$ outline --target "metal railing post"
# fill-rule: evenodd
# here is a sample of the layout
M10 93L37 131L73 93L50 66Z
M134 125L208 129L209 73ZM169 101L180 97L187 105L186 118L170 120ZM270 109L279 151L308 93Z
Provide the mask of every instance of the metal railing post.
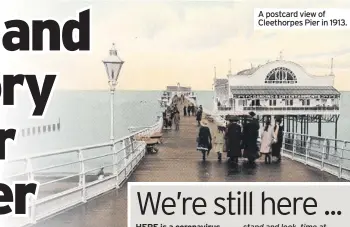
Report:
M117 153L115 148L116 144L115 142L112 142L111 146L113 147L111 147L113 154L113 175L115 176L116 182L116 188L119 188L119 180L118 165L117 167L118 162Z
M37 223L36 222L36 200L31 196L30 195L29 200L31 209L30 210L30 222L33 224ZM26 167L27 177L29 182L33 182L34 180L34 176L32 163L31 159L27 158L26 161Z
M346 146L347 142L345 140L341 149L340 157L339 162L339 172L338 177L341 178L342 176L342 167L344 155L344 150Z
M294 160L294 158L296 150L296 135L294 132L293 137L293 141L292 156L292 160Z
M131 154L131 170L135 169L134 168L133 164L135 155L133 148L131 137L130 137L127 139L129 144L128 148Z
M84 151L80 150L79 149L78 154L80 166L79 184L82 188L81 195L81 199L84 204L86 201L86 186L85 169L85 165L84 161L83 152Z
M287 132L283 132L282 145L282 149L281 150L283 151L281 151L283 155L285 150L285 146L286 136Z
M125 143L125 140L123 140L122 143L122 148L124 152L123 151L124 155L124 164L125 178L126 178L128 174L127 171L128 161L126 160L130 157L128 157Z
M325 170L324 169L324 158L326 150L327 143L327 139L324 139L322 151L322 156L321 167L321 171Z
M309 150L311 147L311 137L309 136L307 136L306 146L305 153L305 165L307 165L309 156Z

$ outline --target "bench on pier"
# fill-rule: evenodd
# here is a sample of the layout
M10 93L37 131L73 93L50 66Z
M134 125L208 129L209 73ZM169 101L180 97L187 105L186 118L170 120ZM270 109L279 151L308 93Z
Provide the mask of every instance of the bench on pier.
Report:
M212 116L208 115L206 115L205 118L210 122L214 122L214 120Z
M156 139L160 142L158 143L162 143L162 138L163 134L159 132L157 132L153 133L150 137L152 139Z
M135 139L139 141L144 141L146 144L146 149L148 153L156 153L158 152L158 148L154 147L158 144L160 144L160 143L159 139L148 137L142 136L144 137L136 137Z

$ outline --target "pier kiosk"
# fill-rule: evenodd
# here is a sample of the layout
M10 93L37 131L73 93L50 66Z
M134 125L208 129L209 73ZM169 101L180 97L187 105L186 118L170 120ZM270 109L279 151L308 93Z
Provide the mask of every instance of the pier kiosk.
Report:
M174 96L181 97L181 95L187 96L196 102L196 96L191 87L187 86L180 86L180 83L178 83L177 86L168 86L167 85L166 90L163 91L160 99L158 100L160 104L162 107L166 107L166 106L170 99Z
M331 65L331 72L323 76L317 76L307 73L305 69L297 63L280 59L261 65L240 71L233 75L230 70L226 78L214 78L214 113L221 116L232 115L242 116L247 114L251 111L255 112L262 123L268 118L274 121L273 116L281 116L283 119L283 124L286 132L305 134L309 134L309 123L316 123L318 128L317 136L322 136L322 123L335 123L335 133L334 138L337 139L337 125L340 112L340 92L333 87L334 81L333 67Z

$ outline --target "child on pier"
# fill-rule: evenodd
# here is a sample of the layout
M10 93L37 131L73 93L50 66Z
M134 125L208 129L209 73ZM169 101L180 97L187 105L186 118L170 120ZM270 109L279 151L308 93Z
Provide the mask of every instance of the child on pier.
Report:
M222 153L224 148L225 140L224 136L225 132L225 130L222 130L222 127L218 127L218 131L215 136L214 139L214 141L215 149L218 155L218 160L221 161L222 159Z

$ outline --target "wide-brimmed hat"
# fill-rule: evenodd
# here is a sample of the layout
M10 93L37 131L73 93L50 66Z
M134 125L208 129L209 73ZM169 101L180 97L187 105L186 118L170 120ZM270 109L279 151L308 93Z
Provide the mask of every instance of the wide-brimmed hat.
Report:
M202 119L204 120L201 120L201 125L206 126L208 125L208 121L206 119Z
M256 114L252 111L248 113L250 114L249 115L252 117L254 117Z
M220 122L216 124L218 125L216 126L221 127L226 127L226 123L224 122Z
M237 116L233 116L231 120L231 121L236 122L238 122L240 120Z
M282 117L278 115L276 116L275 117L275 121L277 122L281 122L282 121Z
M227 115L226 117L226 121L227 120L231 122L235 122L239 121L239 118L236 116L231 115Z

